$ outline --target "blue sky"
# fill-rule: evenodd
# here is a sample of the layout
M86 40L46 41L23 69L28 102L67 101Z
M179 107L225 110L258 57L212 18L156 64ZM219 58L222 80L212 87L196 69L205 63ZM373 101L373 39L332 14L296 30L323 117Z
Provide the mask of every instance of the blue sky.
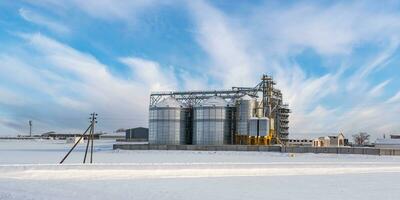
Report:
M28 131L27 120L34 120L34 133L41 133L52 130L60 132L82 131L87 124L88 113L95 111L99 113L99 123L98 130L111 131L121 128L147 125L147 110L150 91L167 90L228 88L232 86L254 86L263 73L272 74L292 110L290 129L293 137L307 137L325 133L344 132L347 136L363 130L376 137L386 134L400 132L399 118L400 114L400 4L395 1L376 2L372 1L261 1L193 1L173 0L159 1L151 0L125 1L121 0L77 1L26 0L22 1L0 1L0 135L24 134Z

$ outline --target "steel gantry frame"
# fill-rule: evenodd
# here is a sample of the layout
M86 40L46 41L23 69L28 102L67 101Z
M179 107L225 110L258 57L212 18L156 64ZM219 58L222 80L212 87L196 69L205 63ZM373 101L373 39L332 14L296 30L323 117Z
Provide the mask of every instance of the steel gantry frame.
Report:
M172 97L190 107L200 103L204 100L214 96L220 97L228 101L230 100L234 100L246 95L256 98L262 97L261 105L257 106L263 110L263 116L275 120L270 120L270 126L275 128L271 128L267 139L269 144L273 144L280 143L288 137L288 122L289 124L288 118L290 111L287 104L283 104L282 96L282 92L274 87L276 85L272 77L264 74L261 79L261 82L254 87L234 87L230 90L221 90L187 91L156 92L152 92L150 96L150 107L154 106L158 103L165 97Z
M258 91L253 88L240 89L232 88L232 90L221 90L199 91L188 91L166 92L155 92L151 93L150 98L150 106L154 106L158 103L165 97L173 97L179 101L189 106L192 106L200 103L204 100L209 98L213 96L217 96L222 98L226 100L230 100L239 98L245 95L248 95L254 97L258 97L257 93Z

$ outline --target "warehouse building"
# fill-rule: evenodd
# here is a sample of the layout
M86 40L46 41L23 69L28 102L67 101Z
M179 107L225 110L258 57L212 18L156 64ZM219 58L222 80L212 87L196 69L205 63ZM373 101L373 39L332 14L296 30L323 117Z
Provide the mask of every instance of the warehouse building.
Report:
M140 127L136 127L138 128L134 128L126 129L125 132L125 140L128 141L148 141L149 137L149 130L148 128Z

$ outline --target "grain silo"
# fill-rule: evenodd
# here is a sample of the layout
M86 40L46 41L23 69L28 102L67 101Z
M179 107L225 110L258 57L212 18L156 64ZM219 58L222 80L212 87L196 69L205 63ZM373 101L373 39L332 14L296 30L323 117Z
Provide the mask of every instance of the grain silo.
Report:
M213 96L198 105L194 106L193 113L193 144L200 145L216 145L231 144L231 134L232 112L232 107L223 99L217 96Z
M289 118L290 110L287 104L283 103L282 91L275 87L276 84L272 77L264 74L261 78L261 81L255 87L232 87L232 89L216 90L167 91L152 92L150 98L149 143L154 144L240 144L246 145L251 144L265 145L284 144L287 140L289 133Z
M258 117L253 117L249 119L249 136L254 137L264 137L268 135L269 131L269 119L266 117L256 118Z
M161 101L157 104L155 106L151 106L149 110L149 144L185 144L185 138L187 134L186 122L186 118L188 111L183 104L179 102L173 97L168 97Z
M236 143L241 144L247 144L247 140L249 135L249 119L255 115L256 103L256 99L253 98L247 95L245 95L237 100L236 105Z
M267 143L267 136L269 133L269 118L265 117L253 117L249 119L249 134L247 144L256 145L254 144L262 145Z

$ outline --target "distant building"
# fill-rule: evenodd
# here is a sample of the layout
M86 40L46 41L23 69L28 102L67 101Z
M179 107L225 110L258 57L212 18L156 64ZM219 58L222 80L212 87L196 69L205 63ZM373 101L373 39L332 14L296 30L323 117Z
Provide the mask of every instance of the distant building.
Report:
M334 136L329 136L321 137L317 138L312 141L312 146L315 147L339 147L346 146L348 142L348 141L342 133L338 134L340 135Z
M374 144L375 147L378 148L383 148L396 149L400 149L400 134L393 134L395 135L390 135L390 138L388 139L385 138L381 139L377 139Z
M78 137L82 136L82 134L81 133L77 134L69 133L63 133L49 132L41 135L42 138L55 139L64 139ZM94 135L94 139L99 139L99 138L102 133L95 133ZM88 135L87 133L84 137L84 139L87 139Z
M100 135L100 139L108 139L112 140L125 139L125 133L123 132L115 132L111 133L102 133L104 134Z
M313 140L307 139L288 139L285 144L287 145L285 146L312 146L312 144Z
M400 134L391 134L390 137L392 139L400 139Z
M147 128L142 127L138 127L136 128L126 129L125 132L125 139L128 141L148 141L149 131L149 129Z

